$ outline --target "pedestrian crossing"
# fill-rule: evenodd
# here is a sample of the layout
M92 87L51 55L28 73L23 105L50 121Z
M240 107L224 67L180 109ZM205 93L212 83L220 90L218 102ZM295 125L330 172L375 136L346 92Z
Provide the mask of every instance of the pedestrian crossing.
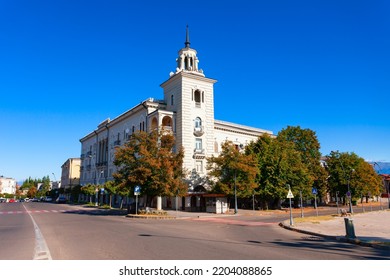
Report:
M22 211L18 210L20 211L0 211L0 215L5 215L22 214L35 214L44 213L64 213L69 212L71 211L63 210L34 210Z

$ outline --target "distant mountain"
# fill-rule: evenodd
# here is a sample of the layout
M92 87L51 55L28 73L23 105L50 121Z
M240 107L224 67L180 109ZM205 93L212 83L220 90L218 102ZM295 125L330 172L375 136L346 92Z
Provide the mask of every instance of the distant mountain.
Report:
M379 162L373 163L375 162L370 162L371 165L372 163L375 170L376 170L378 174L390 174L390 162Z

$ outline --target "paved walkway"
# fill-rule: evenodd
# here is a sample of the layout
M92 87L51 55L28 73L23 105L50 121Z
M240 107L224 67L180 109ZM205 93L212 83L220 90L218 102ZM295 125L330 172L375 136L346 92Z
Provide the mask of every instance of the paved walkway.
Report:
M280 223L281 226L287 229L332 239L368 246L379 247L390 250L390 210L385 210L381 211L376 211L354 214L350 216L343 217L337 216L328 216L328 218L318 217L314 217L316 212L306 213L305 218L293 218L293 226L290 225L290 220L285 220ZM219 215L207 213L197 213L177 211L168 211L168 215L183 219L190 218L219 218L233 216L237 215ZM353 231L355 237L351 236L347 237L345 218L350 219L348 224L353 226ZM255 211L256 215L277 215L278 211L261 212ZM238 215L253 215L253 210L240 210ZM282 214L287 214L283 210ZM296 217L297 213L293 214Z
M296 218L299 210L295 209L293 221L293 225L290 225L290 220L283 220L279 225L287 229L296 231L308 234L320 236L346 242L369 246L378 247L390 250L390 210L375 211L355 214L346 217L334 216L329 216L325 218L322 216L316 217L314 211L305 214L305 218ZM268 215L281 215L286 216L287 211L256 211L239 209L239 214L225 214L221 215L217 214L198 212L188 212L171 210L167 210L169 217L180 219L209 218L221 218L242 216L249 215L263 216ZM353 224L353 231L356 237L347 236L345 218L350 219L349 225Z
M382 211L377 211L355 214L345 217L334 216L327 220L315 219L306 218L308 219L293 219L293 226L290 225L290 220L283 221L280 225L288 229L310 234L336 239L337 240L350 242L363 245L383 247L384 248L390 250L390 210L384 210ZM351 236L351 231L347 234L347 228L345 219L350 219L349 225L353 225L353 230L355 237Z

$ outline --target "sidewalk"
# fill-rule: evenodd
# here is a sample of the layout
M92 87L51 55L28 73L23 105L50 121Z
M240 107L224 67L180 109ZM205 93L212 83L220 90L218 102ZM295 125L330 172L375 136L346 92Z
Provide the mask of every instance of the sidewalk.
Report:
M390 210L384 210L382 211L377 211L355 214L347 217L331 216L326 219L318 217L297 218L293 218L293 226L290 225L290 220L286 220L280 223L280 226L292 230L300 232L324 237L357 244L362 245L384 248L390 251ZM345 218L351 219L356 238L347 237L346 229Z
M166 210L167 216L161 216L161 218L180 219L190 219L216 217L220 218L232 216L274 216L283 215L283 221L279 223L280 226L287 229L307 234L319 236L356 244L381 248L390 250L390 209L385 210L359 213L344 217L334 215L322 216L317 217L312 209L305 209L305 218L297 218L300 212L300 209L294 209L293 220L293 225L290 225L290 220L285 218L288 210L255 211L239 209L239 215L235 215L232 211L230 214L217 214L201 212L190 212L170 210ZM356 238L347 237L345 218L350 219L349 225L353 224L353 230ZM119 214L123 215L126 212L120 209ZM99 210L110 212L113 210Z
M316 216L314 211L305 212L305 218L296 218L299 213L297 209L294 214L293 225L290 227L290 220L284 220L279 225L287 229L308 234L334 239L339 241L348 242L361 245L382 248L390 251L390 210L375 211L355 214L346 217L336 216ZM230 214L219 215L210 213L187 212L168 210L168 215L181 219L193 218L220 217L237 216L232 213ZM244 210L240 209L238 216L253 215L263 216L270 215L286 215L286 211L278 211L276 210L267 212L263 211L254 213L252 210ZM353 224L353 228L356 238L347 237L345 221L345 218L351 219L349 225Z

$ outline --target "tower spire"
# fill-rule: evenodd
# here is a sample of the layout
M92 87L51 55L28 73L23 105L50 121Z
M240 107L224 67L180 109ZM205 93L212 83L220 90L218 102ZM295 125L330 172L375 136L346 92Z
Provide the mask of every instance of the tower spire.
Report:
M186 34L185 47L179 50L178 54L179 54L178 58L176 59L177 65L176 71L175 73L171 72L170 74L171 76L180 72L185 72L202 76L204 77L203 70L198 68L199 61L197 57L197 51L194 49L190 48L190 44L189 27L187 23L186 28Z
M187 23L186 30L186 35L185 48L190 48L190 44L189 31L189 27Z

